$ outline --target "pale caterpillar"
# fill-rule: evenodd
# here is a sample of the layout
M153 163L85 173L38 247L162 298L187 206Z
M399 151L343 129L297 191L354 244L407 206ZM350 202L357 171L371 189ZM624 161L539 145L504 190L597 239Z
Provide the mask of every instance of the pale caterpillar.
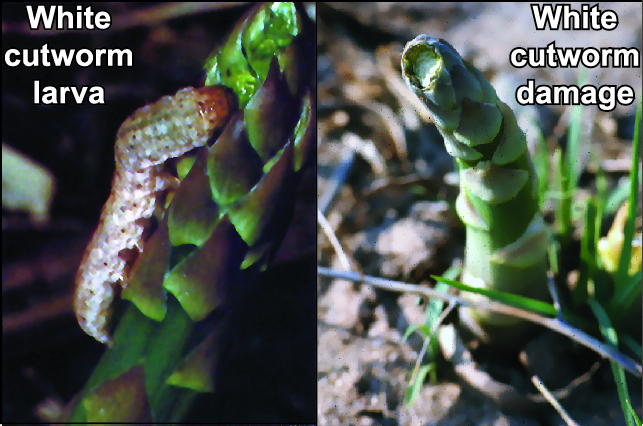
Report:
M109 343L108 321L111 313L110 306L114 297L114 287L119 280L126 286L125 260L118 255L122 250L135 249L142 251L144 225L139 219L149 218L153 213L157 196L177 180L163 170L163 163L167 160L181 155L196 147L205 146L215 130L226 124L234 101L223 87L210 86L199 89L190 87L179 90L174 96L165 96L155 103L138 109L124 121L117 133L115 148L116 167L110 196L102 210L99 224L87 249L77 274L74 307L79 323L85 332L103 343Z

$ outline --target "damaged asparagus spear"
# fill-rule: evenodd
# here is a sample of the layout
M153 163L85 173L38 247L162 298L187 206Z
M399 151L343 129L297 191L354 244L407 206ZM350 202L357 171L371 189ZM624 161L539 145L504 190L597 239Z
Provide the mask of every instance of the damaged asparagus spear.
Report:
M549 236L538 208L537 177L530 159L524 134L518 126L513 112L506 104L499 100L494 89L478 69L463 59L448 42L421 34L406 45L401 61L403 77L410 88L424 103L432 114L438 129L443 136L446 149L458 164L461 190L456 202L457 212L466 227L465 261L461 281L470 286L508 292L542 300L548 299L546 254ZM462 319L482 340L503 343L511 342L525 334L527 324L505 315L467 308L462 308L460 314ZM467 297L479 297L468 293Z

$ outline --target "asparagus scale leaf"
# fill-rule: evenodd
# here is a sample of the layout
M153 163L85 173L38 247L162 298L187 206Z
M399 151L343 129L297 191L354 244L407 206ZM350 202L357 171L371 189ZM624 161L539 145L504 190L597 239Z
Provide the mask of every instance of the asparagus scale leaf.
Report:
M403 76L408 86L423 102L433 115L437 128L442 135L447 152L454 157L459 169L461 191L456 201L456 210L466 227L465 260L462 281L470 286L507 292L542 300L548 299L546 254L549 236L538 208L537 177L528 153L526 140L511 109L497 97L495 90L478 69L467 61L446 41L421 34L406 45L401 62ZM504 315L466 308L460 313L481 338L501 342L507 342L524 334L526 325Z

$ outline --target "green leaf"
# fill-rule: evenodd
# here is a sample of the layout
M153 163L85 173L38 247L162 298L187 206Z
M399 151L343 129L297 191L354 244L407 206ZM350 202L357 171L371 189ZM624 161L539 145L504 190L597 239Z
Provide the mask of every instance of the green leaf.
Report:
M408 406L412 405L415 400L419 394L427 374L432 371L436 369L435 363L430 363L430 364L422 366L418 369L418 372L414 380L410 383L405 392L404 403Z
M169 233L169 242L175 247L185 245L191 245L200 246L207 240L219 221L220 215L219 205L213 200L209 180L205 173L206 154L208 150L204 149L199 151L196 161L179 188L175 192L167 213Z
M620 339L621 343L622 343L634 353L638 359L643 358L643 349L640 343L636 341L630 336L625 334L621 334Z
M293 145L289 142L278 161L253 189L244 197L228 209L231 221L245 242L250 246L254 246L271 228L271 222L280 219L275 215L279 209L284 209L291 204L287 196L290 191L294 173L293 160Z
M247 246L237 232L228 219L224 217L201 248L191 254L179 263L167 276L164 282L164 287L173 294L193 321L201 321L226 299L230 287L236 283L236 278L240 270L240 266L247 251Z
M424 335L424 336L428 336L430 333L430 328L427 326L423 324L413 324L408 327L402 337L402 342L406 342L406 340L411 334L417 330L421 330Z
M619 287L627 285L628 272L631 260L632 242L634 234L636 211L638 203L639 164L641 149L641 142L640 127L642 115L642 98L639 99L635 120L635 126L633 143L632 162L630 173L630 194L628 202L628 214L623 231L623 242L617 275L615 281L617 292Z
M533 127L535 128L538 135L537 140L538 140L532 158L538 179L539 185L538 184L539 203L541 210L546 198L546 194L550 187L549 182L550 166L549 151L547 146L547 142L540 128L534 123Z
M143 367L139 365L130 369L116 378L105 381L85 397L84 403L88 423L102 423L107 422L114 423L127 422L144 423L152 421L145 385L145 375Z
M284 147L285 143L292 135L300 116L300 109L301 101L289 93L289 89L284 75L280 73L276 60L272 61L268 75L263 84L257 90L245 109L244 116L249 140L263 162L267 162L272 158ZM280 105L276 109L274 105Z
M240 108L244 109L247 104L266 77L272 59L284 52L291 46L293 38L301 32L301 20L294 3L264 3L252 11L248 18L237 25L225 45L220 49L215 50L207 61L205 67L207 73L206 85L222 84L233 89L239 100Z
M628 426L635 426L635 421L628 407L630 399L624 369L614 361L610 361L610 363L615 381L622 409ZM600 330L607 344L618 350L618 339L616 331L612 326L609 317L603 308L594 298L590 297L588 303L598 321Z
M580 253L581 263L579 269L579 276L576 285L572 291L573 304L577 307L585 303L588 293L587 289L589 280L594 278L594 272L596 268L596 233L595 229L596 219L596 207L593 200L589 199L586 204L584 222L584 231L581 237L581 255Z
M168 379L167 383L171 385L191 389L200 392L214 392L214 371L219 350L218 343L221 330L224 326L223 322L218 324L217 328L208 335L180 364Z
M146 243L144 252L140 253L132 268L128 284L122 291L121 297L134 303L138 309L148 317L161 322L166 314L166 293L162 286L168 267L170 256L170 245L168 241L168 228L167 221L162 220L157 230Z
M534 299L510 293L469 286L458 281L449 280L442 277L431 275L431 277L437 281L444 283L460 290L483 295L499 302L536 313L552 317L556 317L556 310L553 305Z
M631 402L628 398L627 402L630 412L635 421L637 426L641 426L642 425L641 421L636 414L636 413L634 410L634 409L631 404Z
M207 170L212 197L219 206L224 207L235 202L245 196L261 179L263 164L261 159L249 141L243 117L239 114L234 117L213 146L208 149Z
M264 80L268 73L268 69L273 58L290 46L293 38L301 32L299 18L293 3L276 2L264 5L243 31L242 44L250 65L260 80Z
M581 151L582 145L581 140L582 122L584 106L580 104L571 107L571 111L570 126L568 132L567 143L567 147L565 155L565 165L564 170L566 174L566 180L568 183L567 191L574 193L576 188L581 171L582 164L581 160L582 156ZM583 68L579 71L578 87L584 87L587 74L587 70Z

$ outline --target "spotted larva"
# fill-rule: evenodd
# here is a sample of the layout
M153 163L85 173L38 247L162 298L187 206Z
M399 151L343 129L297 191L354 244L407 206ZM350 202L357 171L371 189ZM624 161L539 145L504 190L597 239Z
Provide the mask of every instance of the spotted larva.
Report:
M205 145L215 130L225 124L231 109L231 99L224 88L214 86L197 89L190 87L179 90L174 96L165 96L155 103L141 108L128 117L118 130L115 147L116 168L113 180L111 193L102 211L99 225L86 251L77 274L74 307L79 323L85 332L103 343L110 343L110 337L107 327L116 283L120 281L123 287L126 283L125 269L126 261L118 255L124 249L143 249L142 237L144 226L139 219L148 218L152 215L158 195L171 184L174 178L163 172L163 163L168 159L177 157L196 147Z

